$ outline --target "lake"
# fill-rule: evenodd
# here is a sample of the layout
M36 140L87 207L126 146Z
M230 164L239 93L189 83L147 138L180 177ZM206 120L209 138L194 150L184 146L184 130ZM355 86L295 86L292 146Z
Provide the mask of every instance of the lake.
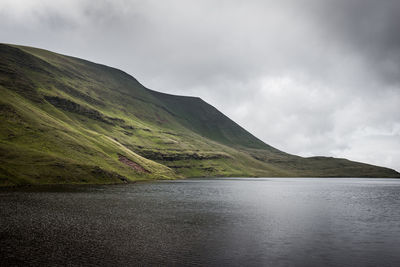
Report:
M152 265L251 266L400 266L400 180L393 179L327 178L224 178L220 179L193 179L104 186L71 186L37 187L13 190L0 189L0 265L38 266L51 265L116 266Z

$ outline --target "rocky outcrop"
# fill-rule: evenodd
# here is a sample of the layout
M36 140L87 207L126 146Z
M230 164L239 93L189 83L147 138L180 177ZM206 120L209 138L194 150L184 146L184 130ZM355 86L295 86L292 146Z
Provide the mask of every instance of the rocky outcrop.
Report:
M215 159L230 158L230 156L224 153L202 153L181 151L173 152L160 151L148 150L138 150L140 151L135 151L139 154L144 157L148 159L160 161L167 161L190 160L208 160Z
M119 160L121 162L128 166L137 172L142 173L150 173L150 172L137 163L120 154L118 154Z
M89 118L95 120L103 122L112 125L117 125L125 123L123 119L105 116L97 110L86 107L83 106L77 103L67 99L56 96L44 96L45 99L54 106L63 110L81 115Z

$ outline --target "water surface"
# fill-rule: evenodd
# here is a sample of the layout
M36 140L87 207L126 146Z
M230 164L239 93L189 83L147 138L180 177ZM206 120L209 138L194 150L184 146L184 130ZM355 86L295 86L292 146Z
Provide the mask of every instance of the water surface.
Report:
M0 265L75 265L96 266L161 265L254 266L400 266L400 180L390 179L343 179L291 178L237 179L228 178L224 179L196 179L110 186L43 187L14 191L0 190Z

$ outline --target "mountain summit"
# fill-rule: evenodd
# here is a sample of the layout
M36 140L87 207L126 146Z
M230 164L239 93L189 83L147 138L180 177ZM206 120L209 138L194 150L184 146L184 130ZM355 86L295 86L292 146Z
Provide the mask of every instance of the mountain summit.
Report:
M391 169L346 160L327 157L315 157L305 158L285 153L262 142L216 109L199 98L171 95L147 89L131 76L120 70L84 60L30 47L0 44L0 185L82 183L115 183L149 179L170 179L182 177L229 177L399 177L399 173Z

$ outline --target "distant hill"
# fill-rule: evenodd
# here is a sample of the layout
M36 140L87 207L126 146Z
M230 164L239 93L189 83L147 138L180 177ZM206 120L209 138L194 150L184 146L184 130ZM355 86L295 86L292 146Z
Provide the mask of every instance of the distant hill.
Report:
M30 47L0 44L0 185L82 183L117 183L150 179L171 179L185 177L215 177L219 176L264 177L400 177L399 173L391 169L340 159L321 157L304 158L282 152L262 142L216 109L199 98L170 95L147 89L131 76L120 70L84 60Z

